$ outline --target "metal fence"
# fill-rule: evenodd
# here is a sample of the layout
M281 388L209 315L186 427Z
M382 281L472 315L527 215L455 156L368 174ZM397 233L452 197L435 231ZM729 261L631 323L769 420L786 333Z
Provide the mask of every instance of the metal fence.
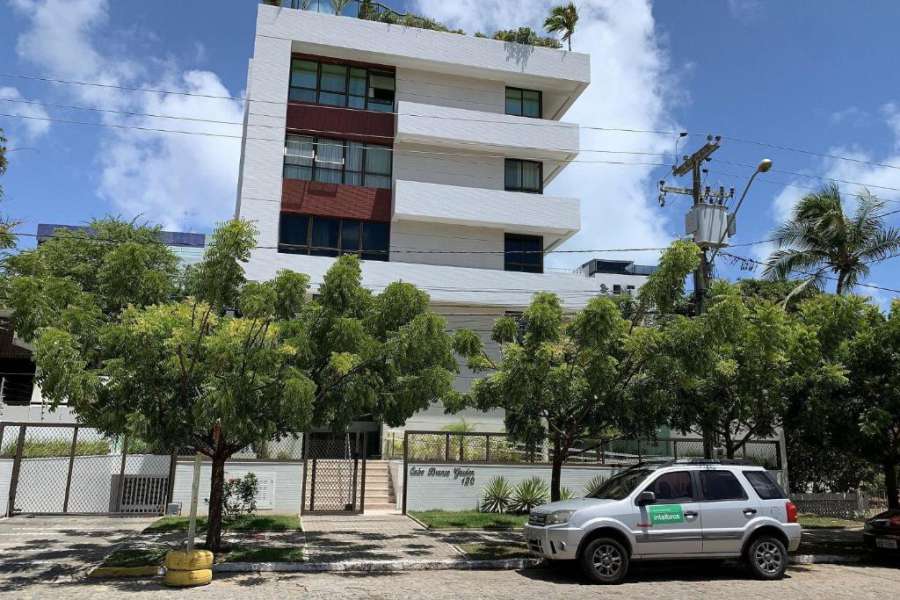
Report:
M408 431L402 436L386 437L383 446L383 458L403 459L408 463L431 463L552 464L554 451L550 442L531 447L511 441L506 434L473 432L462 433L439 431ZM623 439L613 440L581 440L569 449L565 464L580 465L626 466L649 460L658 460L703 457L703 439L677 438L659 438L648 440ZM753 441L745 444L736 454L735 458L747 460L774 470L781 469L780 443L776 441Z
M887 499L882 496L872 496L862 493L853 492L849 493L791 493L791 500L797 505L799 512L834 518L849 519L863 519L879 513L887 509Z
M175 456L153 454L142 448L137 453L129 453L127 439L106 437L95 429L68 424L0 423L0 477L5 483L0 485L5 493L0 504L0 514L161 514L170 500L175 464Z

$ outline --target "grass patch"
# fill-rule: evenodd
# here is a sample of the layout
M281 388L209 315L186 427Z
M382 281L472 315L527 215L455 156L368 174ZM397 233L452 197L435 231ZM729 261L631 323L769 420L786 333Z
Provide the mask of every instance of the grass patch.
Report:
M162 564L169 548L165 546L151 546L147 547L125 547L117 549L113 553L106 557L101 567L126 567L157 566Z
M435 510L433 511L412 512L408 513L424 524L430 529L490 529L499 530L520 528L527 522L527 515L518 515L491 513L486 513L475 511L445 511Z
M472 560L493 560L519 558L527 558L532 557L524 543L508 542L478 542L476 543L465 543L459 545L460 549Z
M802 527L810 529L823 528L833 529L840 528L858 528L863 526L863 522L861 521L827 517L809 514L802 514L797 518Z
M302 562L304 558L303 548L290 546L284 547L257 547L235 546L228 549L223 553L216 557L216 562Z
M235 532L280 532L301 530L300 518L295 515L244 515L223 521L223 530ZM166 516L160 518L145 529L142 533L155 533L188 532L189 517L175 516ZM207 531L207 517L197 517L197 529L198 533Z

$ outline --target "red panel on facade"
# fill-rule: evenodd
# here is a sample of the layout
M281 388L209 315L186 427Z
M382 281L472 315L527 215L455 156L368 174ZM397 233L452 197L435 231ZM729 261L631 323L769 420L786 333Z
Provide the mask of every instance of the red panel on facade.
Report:
M394 114L343 108L330 107L292 102L287 107L287 128L290 133L308 133L312 135L326 137L335 137L347 140L386 145L392 145L395 127L395 118Z
M373 221L389 222L391 218L391 206L392 192L388 189L381 189L289 179L284 179L283 186L281 209L286 212L294 212L322 216L337 217Z

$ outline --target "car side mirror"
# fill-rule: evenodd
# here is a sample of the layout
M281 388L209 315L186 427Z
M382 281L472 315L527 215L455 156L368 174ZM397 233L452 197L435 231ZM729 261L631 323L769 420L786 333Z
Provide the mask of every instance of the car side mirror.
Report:
M654 492L650 491L644 491L640 493L637 499L637 506L644 506L651 505L656 503L656 497Z

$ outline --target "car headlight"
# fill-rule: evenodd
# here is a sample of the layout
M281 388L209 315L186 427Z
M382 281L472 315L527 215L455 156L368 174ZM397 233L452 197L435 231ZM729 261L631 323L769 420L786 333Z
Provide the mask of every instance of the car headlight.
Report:
M548 514L546 521L547 525L567 523L575 511L573 510L563 510L557 511Z

